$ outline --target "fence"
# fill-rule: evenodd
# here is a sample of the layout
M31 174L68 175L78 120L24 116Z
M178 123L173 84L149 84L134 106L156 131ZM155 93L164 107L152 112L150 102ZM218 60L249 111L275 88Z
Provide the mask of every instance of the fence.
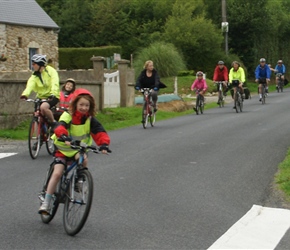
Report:
M109 73L105 73L104 75L105 79L104 86L104 107L115 107L120 106L120 80L119 71L115 71L117 72Z

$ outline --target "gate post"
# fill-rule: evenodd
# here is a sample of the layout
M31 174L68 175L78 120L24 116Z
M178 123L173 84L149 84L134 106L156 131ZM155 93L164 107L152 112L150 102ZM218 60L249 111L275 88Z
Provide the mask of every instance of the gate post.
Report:
M120 84L120 107L127 107L127 96L128 92L127 90L128 86L127 79L127 72L128 66L130 62L129 60L122 59L116 62L118 64Z
M105 58L100 56L94 56L90 59L93 63L93 71L96 81L100 82L99 96L97 96L96 103L98 103L98 109L101 110L104 108L104 66Z

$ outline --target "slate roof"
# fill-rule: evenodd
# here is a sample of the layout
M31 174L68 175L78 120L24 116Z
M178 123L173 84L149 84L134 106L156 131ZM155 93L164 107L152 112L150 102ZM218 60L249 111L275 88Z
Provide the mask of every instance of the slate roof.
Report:
M0 0L0 23L13 24L28 26L58 29L60 28L38 4L35 0Z

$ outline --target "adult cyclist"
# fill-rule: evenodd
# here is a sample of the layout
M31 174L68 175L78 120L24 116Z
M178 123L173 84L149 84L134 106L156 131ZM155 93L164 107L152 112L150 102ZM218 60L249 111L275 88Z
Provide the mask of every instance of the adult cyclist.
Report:
M284 82L285 77L284 79L285 72L286 74L286 69L285 65L284 65L282 60L278 60L277 65L275 67L275 74L279 74L278 73L282 74L281 77L281 78ZM278 87L278 83L279 77L276 76L276 88Z
M239 82L238 87L240 88L240 92L241 92L243 99L244 97L243 83L245 82L245 73L243 68L241 67L239 62L235 61L233 61L232 64L232 68L230 69L229 78L229 83L232 84L234 80ZM234 93L232 97L233 99L237 90L237 87L234 87ZM236 109L236 106L234 106L233 109Z
M271 72L270 67L266 64L266 60L265 58L261 58L260 60L260 64L256 67L255 72L255 80L258 84L259 82L259 101L262 101L262 84L265 84L266 89L266 93L268 93L268 83L270 80Z
M43 115L46 116L51 124L52 128L56 125L56 121L50 108L54 106L58 103L60 96L59 81L59 77L57 71L53 67L46 65L47 63L46 59L46 55L36 54L31 57L32 65L34 71L30 78L28 79L27 84L25 89L22 93L20 99L26 100L33 90L33 92L37 93L37 98L41 99L45 99L48 101L41 103L40 110Z
M213 80L215 83L223 81L223 88L224 96L226 96L226 93L228 89L227 87L228 79L228 70L226 66L225 66L223 61L219 61L217 66L215 68L214 73ZM219 92L219 87L217 84L217 92ZM219 101L216 103L219 104Z

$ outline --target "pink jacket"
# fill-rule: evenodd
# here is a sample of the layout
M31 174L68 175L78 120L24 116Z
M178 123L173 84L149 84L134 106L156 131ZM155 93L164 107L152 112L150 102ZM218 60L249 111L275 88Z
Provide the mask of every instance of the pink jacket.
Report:
M191 87L191 90L195 89L202 90L206 91L208 87L205 80L204 79L198 80L200 79L196 79L193 83Z

